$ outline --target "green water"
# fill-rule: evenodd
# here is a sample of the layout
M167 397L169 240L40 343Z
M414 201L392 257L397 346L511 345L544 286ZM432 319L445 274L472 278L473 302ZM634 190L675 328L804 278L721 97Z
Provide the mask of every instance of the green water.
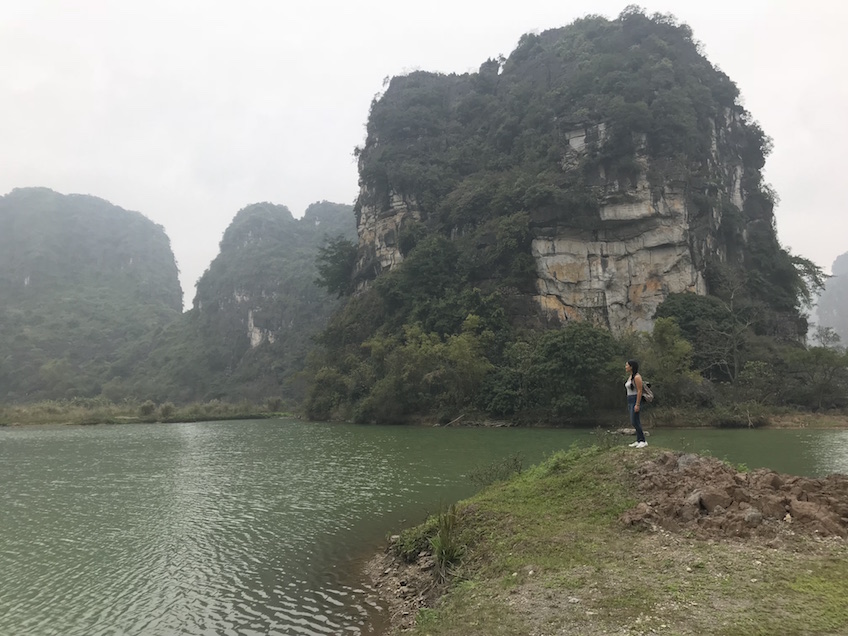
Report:
M476 489L467 477L469 471L520 451L527 465L574 443L592 443L596 436L587 430L370 427L305 423L293 419L189 424L0 429L0 636L203 635L376 634L385 620L379 601L358 574L362 561L380 546L387 534L420 520L440 505L471 495ZM651 444L710 454L751 468L766 466L784 472L814 476L848 471L848 431L659 431L649 438ZM614 438L624 445L631 438Z

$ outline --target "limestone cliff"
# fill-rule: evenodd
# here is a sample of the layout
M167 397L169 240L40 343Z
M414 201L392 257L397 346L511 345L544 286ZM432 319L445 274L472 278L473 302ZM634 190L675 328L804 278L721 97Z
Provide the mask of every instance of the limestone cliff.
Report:
M726 261L729 247L721 235L723 211L729 209L739 215L745 206L743 161L727 141L742 134L739 114L727 109L719 119L710 121L713 128L711 151L708 163L710 188L725 205L712 205L705 211L692 201L692 185L684 179L670 179L652 185L647 176L665 167L648 156L645 135L637 133L635 159L639 169L634 179L618 179L600 170L586 192L598 202L594 222L572 224L562 210L543 208L531 213L533 237L531 248L537 271L533 301L543 316L557 320L590 320L619 332L630 329L649 330L656 307L672 292L708 293L705 272L709 258ZM360 288L371 275L389 271L403 260L398 239L403 228L428 217L413 195L390 191L387 204L373 201L370 184L362 182L358 223ZM599 152L605 140L604 122L564 132L560 140L560 166L564 173L582 170L585 159Z
M614 22L591 17L562 29L524 37L508 60L486 62L476 74L445 76L420 72L393 79L383 96L374 101L365 146L359 150L360 194L357 204L359 251L356 274L359 288L404 261L401 237L406 228L420 225L454 238L480 231L490 219L526 211L530 220L528 249L535 263L535 275L521 293L544 321L590 320L618 332L649 329L657 306L672 292L714 293L714 271L725 266L740 272L762 269L748 280L769 280L768 267L750 255L750 237L778 253L770 191L763 187L760 171L769 142L736 99L738 93L732 82L698 53L689 29L671 20L627 12ZM769 302L766 286L751 282L752 293Z
M640 136L636 156L639 173L632 181L609 180L602 172L593 190L598 199L598 220L590 230L535 214L532 253L537 265L537 293L534 298L543 312L560 320L591 320L619 332L630 329L650 330L655 310L670 293L689 292L707 294L705 271L710 256L724 262L727 256L726 246L719 238L722 216L721 208L712 208L705 213L692 203L687 182L669 180L664 185L652 186L646 177L655 166L647 153L644 136ZM743 169L739 157L720 152L718 144L714 142L711 166L712 182L735 211L741 212L745 203L741 187ZM576 169L584 158L604 141L604 124L568 132L564 146L563 170ZM729 114L717 127L714 139L728 138L739 121Z

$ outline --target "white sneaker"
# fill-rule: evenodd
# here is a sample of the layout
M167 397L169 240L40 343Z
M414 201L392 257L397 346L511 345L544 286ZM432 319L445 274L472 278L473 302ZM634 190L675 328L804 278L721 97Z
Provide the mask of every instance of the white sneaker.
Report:
M628 445L629 447L634 448L638 447L640 443L641 442L636 441Z
M638 448L644 448L648 446L648 443L645 441L641 441L643 442L638 442L635 447Z

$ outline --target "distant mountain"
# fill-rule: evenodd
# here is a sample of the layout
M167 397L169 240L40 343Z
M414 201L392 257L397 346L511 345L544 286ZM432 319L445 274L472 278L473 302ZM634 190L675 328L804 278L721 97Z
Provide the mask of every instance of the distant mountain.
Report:
M832 278L828 279L824 290L819 299L817 308L818 320L820 326L833 328L840 336L842 345L848 345L848 251L838 257L834 262L832 268Z
M86 195L64 195L45 188L21 188L0 198L0 400L16 401L98 395L114 373L114 369L143 335L170 324L180 313L183 300L174 256L164 229L137 212L124 210L102 199Z
M134 369L111 388L115 396L129 393L162 401L262 399L272 397L296 399L302 395L296 375L303 370L313 335L323 329L339 302L315 285L318 252L326 238L355 238L353 207L324 201L310 205L301 219L295 219L286 206L263 203L251 205L239 211L225 232L217 256L198 282L193 308L168 328L158 333L139 349Z

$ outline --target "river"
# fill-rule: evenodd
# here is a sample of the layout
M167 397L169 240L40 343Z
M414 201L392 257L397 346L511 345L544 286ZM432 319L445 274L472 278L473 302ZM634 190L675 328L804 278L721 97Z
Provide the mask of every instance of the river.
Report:
M470 495L477 489L467 476L475 469L520 453L526 466L557 450L596 440L592 430L365 427L283 420L80 427L54 426L0 429L0 635L5 636L229 636L378 634L386 620L378 600L359 575L361 563L384 543L386 536L418 521L444 504ZM848 430L660 430L648 439L653 444L708 454L753 468L766 467L794 474L816 476L848 471Z

